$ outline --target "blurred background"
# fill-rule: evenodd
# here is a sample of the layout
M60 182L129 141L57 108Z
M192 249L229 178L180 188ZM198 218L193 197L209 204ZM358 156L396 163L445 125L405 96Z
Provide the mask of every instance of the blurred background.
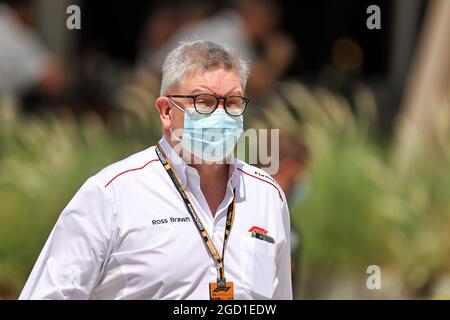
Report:
M280 128L280 171L274 176L286 192L290 206L292 222L292 265L296 299L445 299L450 297L450 21L450 0L359 0L294 2L262 0L224 1L167 0L163 1L0 0L0 299L17 298L37 257L61 211L84 181L107 165L156 143L161 135L160 123L153 103L159 92L160 68L165 54L182 39L204 39L227 43L253 62L252 74L246 91L251 101L246 118L247 128ZM66 27L67 7L74 4L81 8L81 30L70 30ZM369 5L378 5L381 15L381 29L370 30L365 23L374 12L366 13ZM368 271L368 266L379 266L381 273L381 289L371 289Z

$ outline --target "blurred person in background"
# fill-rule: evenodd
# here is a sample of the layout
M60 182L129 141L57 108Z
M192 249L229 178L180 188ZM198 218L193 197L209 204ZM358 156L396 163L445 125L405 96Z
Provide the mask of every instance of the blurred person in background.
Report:
M291 134L281 133L279 141L279 171L272 176L279 184L286 194L290 208L295 208L306 198L308 191L307 171L310 158L309 149L305 141L297 135ZM302 243L300 231L291 222L291 257L292 279L294 294L295 298L298 276L300 273L300 266L298 265L300 261Z
M156 4L150 11L139 41L140 43L138 63L142 63L142 68L151 67L151 64L146 63L148 58L156 52L164 47L177 31L185 26L197 23L209 18L215 9L214 5L209 1L203 0L188 0L180 1L170 0L165 2ZM159 70L161 66L162 60L150 71L156 71L159 75Z
M279 29L279 24L282 17L281 9L275 0L244 0L240 1L232 1L230 6L219 11L211 17L206 18L194 19L180 26L167 41L156 50L143 52L140 64L152 72L157 74L168 51L177 46L179 41L201 39L225 44L237 50L241 56L253 61L252 73L249 79L247 92L253 101L267 94L281 77L293 60L296 49L293 40ZM182 12L176 13L182 16L190 12ZM159 27L155 25L159 30L164 24ZM163 19L162 22L169 23Z
M206 19L217 9L214 2L206 0L168 0L163 2L158 2L150 6L143 29L138 37L138 49L135 67L127 75L122 83L118 85L112 98L113 108L108 108L113 111L112 118L116 126L122 126L128 129L137 126L144 127L153 126L153 123L159 123L158 113L152 108L148 108L148 102L157 98L159 94L161 62L152 66L149 60L155 52L162 50L177 31L187 25L193 24Z
M45 47L33 28L32 0L0 0L0 95L6 95L20 100L31 92L35 91L42 95L50 98L58 95L64 88L66 81L66 74L59 58L53 54Z

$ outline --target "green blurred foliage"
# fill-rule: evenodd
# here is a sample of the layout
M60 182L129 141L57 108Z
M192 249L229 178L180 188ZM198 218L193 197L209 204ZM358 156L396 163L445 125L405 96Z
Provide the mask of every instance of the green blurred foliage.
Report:
M92 176L106 166L136 152L144 149L156 143L161 135L160 127L155 125L154 113L149 113L148 117L135 118L123 115L120 122L106 125L95 115L89 115L79 121L74 119L68 115L61 118L25 118L15 113L13 106L3 105L0 109L0 266L0 295L17 296L23 285L61 211L88 177Z
M450 270L450 179L450 125L448 121L437 131L439 136L434 138L441 144L427 144L406 164L398 161L402 147L392 139L388 141L376 126L376 108L374 99L369 91L362 88L355 93L353 111L347 101L324 90L309 90L298 84L286 85L284 93L291 106L301 117L301 121L295 119L287 108L285 99L274 99L262 118L254 122L258 126L268 125L303 139L307 142L312 158L308 172L309 192L304 202L295 207L290 208L293 225L302 232L302 252L300 258L300 267L304 276L318 279L322 276L350 275L365 278L368 265L378 265L384 270L389 270L398 276L406 296L425 296L431 292L423 291ZM441 107L448 112L438 118L450 119L450 103Z

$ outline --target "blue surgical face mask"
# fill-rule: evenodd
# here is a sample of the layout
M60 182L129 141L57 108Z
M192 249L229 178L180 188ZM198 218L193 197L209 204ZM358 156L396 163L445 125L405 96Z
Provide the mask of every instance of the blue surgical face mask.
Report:
M217 108L212 114L206 115L198 113L194 108L187 108L183 109L171 100L176 107L185 113L184 118L184 127L181 139L177 137L171 132L173 137L179 141L184 149L199 159L211 162L218 162L228 157L233 151L239 138L243 132L243 116L233 117L227 114L223 108Z

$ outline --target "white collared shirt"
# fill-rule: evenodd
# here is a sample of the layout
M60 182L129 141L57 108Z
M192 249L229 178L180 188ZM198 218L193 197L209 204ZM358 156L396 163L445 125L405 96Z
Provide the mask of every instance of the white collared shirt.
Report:
M154 146L107 167L87 180L62 212L37 261L21 294L19 299L209 299L209 283L217 281L217 271L214 261L207 250L180 196L158 158ZM164 138L159 142L192 201L195 209L218 250L221 254L228 206L233 199L233 189L236 189L236 208L233 226L226 249L224 262L226 280L233 282L235 299L292 299L290 260L290 226L288 209L284 193L275 181L261 170L236 159L230 167L230 175L225 196L213 218L200 186L200 178L195 168L185 164ZM263 228L275 243L252 237L250 230L254 227Z

